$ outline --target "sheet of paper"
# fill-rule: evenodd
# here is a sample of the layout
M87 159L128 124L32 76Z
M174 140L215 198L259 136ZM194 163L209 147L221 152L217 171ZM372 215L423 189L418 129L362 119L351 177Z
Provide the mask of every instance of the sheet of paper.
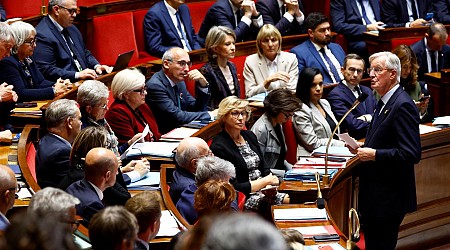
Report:
M163 157L167 157L169 158L173 156L173 152L175 149L179 144L179 142L164 142L158 141L160 142L148 142L138 143L134 145L132 149L130 149L126 155L126 157L139 156L146 156Z
M432 124L435 125L450 125L450 116L441 116L443 117L439 117L435 118L435 119Z
M162 139L174 139L181 140L183 139L191 136L199 130L199 129L183 127L181 127L173 130L168 133L161 136Z
M420 134L424 134L440 130L442 128L432 127L434 126L429 126L421 124L420 123L419 128Z
M143 131L141 136L138 141L142 141L147 135L148 133L149 135L150 129L148 125L147 123Z
M330 156L347 157L352 157L355 155L351 153L347 147L341 146L343 147L335 146L330 146L328 151ZM313 155L325 155L326 151L326 146L320 146L320 147L314 150L312 154Z
M360 148L359 147L359 146L354 138L350 137L351 136L347 133L343 133L341 134L337 134L340 140L342 140L348 145L354 149Z
M157 235L155 236L159 237L175 236L179 231L180 232L176 221L168 210L163 210L162 213L161 221L160 225L160 229Z
M317 235L338 234L332 225L327 225L325 226L312 226L300 227L296 227L290 228L298 231L302 234L304 238L312 238L312 236Z
M296 167L302 167L307 166L321 168L321 167L324 168L325 164L325 160L324 158L314 157L301 157L298 162L293 166ZM328 166L331 167L337 168L341 168L345 167L346 163L347 162L340 162L328 161Z
M254 101L263 102L265 98L268 95L266 94L268 93L264 92L253 96L249 98L247 98L247 101Z
M121 161L122 160L126 159L127 153L128 153L130 149L132 149L135 144L139 142L142 142L145 137L150 131L148 124L147 124L144 129L140 138L134 141L120 157Z
M310 220L314 221L319 220L327 220L327 214L325 209L311 208L290 208L288 209L274 209L274 219L277 220Z
M141 186L152 186L159 185L160 183L160 172L148 172L146 176L139 180L135 182L129 184L127 187L132 188L132 187Z

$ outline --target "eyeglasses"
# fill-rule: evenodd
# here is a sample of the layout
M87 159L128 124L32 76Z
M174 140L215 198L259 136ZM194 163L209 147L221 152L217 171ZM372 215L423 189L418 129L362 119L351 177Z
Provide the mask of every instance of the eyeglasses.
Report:
M233 119L237 119L241 116L243 117L241 118L246 118L248 116L248 112L246 111L240 111L242 112L237 111L234 111L230 112L231 117L235 118Z
M371 72L374 71L375 75L379 75L380 74L385 70L394 70L392 69L382 68L376 67L374 68L372 67L367 69L367 73L370 75Z
M109 102L108 100L105 104L101 105L97 105L94 107L98 107L102 109L107 109Z
M187 64L188 67L192 67L192 62L190 61L183 61L185 60L177 61L170 60L168 61L174 62L178 64L182 67L184 68Z
M359 75L363 73L364 71L362 69L358 69L351 67L347 69L350 73L354 74L355 72Z
M16 192L14 193L19 193L21 189L21 186L18 182L16 186L16 187L9 188L8 190L13 190Z
M72 231L76 231L83 220L84 219L76 219L75 221L71 221L65 222L71 225L72 229Z
M132 90L132 92L138 92L142 95L144 95L146 93L147 89L147 88L145 85L144 87L140 89Z
M37 41L37 37L34 38L25 40L24 42L25 44L36 45Z
M282 112L284 115L286 120L287 119L288 119L293 116L293 114L285 113L287 112Z
M68 11L71 16L75 13L78 15L79 13L80 15L80 9L78 8L74 8L70 9L60 5L56 5L59 6L61 8L62 8Z

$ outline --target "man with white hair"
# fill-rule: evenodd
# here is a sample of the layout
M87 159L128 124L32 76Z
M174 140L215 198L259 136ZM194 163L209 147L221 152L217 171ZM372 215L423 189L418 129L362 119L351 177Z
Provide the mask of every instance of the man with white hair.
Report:
M8 227L10 223L6 216L6 212L12 208L14 204L15 199L15 195L18 190L18 185L13 171L8 167L4 165L0 165L0 231L4 231Z

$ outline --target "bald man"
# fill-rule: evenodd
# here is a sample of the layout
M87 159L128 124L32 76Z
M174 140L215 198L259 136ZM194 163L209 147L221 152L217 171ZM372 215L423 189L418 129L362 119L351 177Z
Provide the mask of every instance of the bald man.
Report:
M13 171L8 167L4 165L0 165L0 195L1 193L0 200L0 231L4 231L10 224L9 220L5 217L6 212L12 208L14 204L15 198L15 194L17 190L18 185Z
M197 161L198 158L212 154L207 143L203 139L196 137L189 137L182 140L179 145L175 157L176 165L176 169L173 174L173 179L170 184L170 188L169 193L175 205L180 197L184 189L190 185L195 183L195 176Z
M65 191L80 199L80 204L76 205L76 213L83 218L83 225L88 226L89 222L93 215L105 207L102 201L103 199L103 191L107 188L113 186L115 182L119 164L117 158L113 152L105 148L93 148L87 153L84 168L84 172L85 178L70 185Z

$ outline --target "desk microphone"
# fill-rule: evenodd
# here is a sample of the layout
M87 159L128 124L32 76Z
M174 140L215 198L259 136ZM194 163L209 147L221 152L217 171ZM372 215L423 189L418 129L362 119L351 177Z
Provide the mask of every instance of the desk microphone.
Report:
M328 185L329 183L329 179L330 177L328 173L328 154L330 145L333 138L339 127L344 120L349 114L352 111L361 103L368 97L368 94L362 92L354 103L351 107L344 115L338 123L332 133L327 143L325 157L325 173L323 176L323 181L324 185Z
M320 187L320 177L318 172L315 173L315 178L317 186L318 191L316 204L319 209L324 209L325 207L325 201L322 197L322 195Z

